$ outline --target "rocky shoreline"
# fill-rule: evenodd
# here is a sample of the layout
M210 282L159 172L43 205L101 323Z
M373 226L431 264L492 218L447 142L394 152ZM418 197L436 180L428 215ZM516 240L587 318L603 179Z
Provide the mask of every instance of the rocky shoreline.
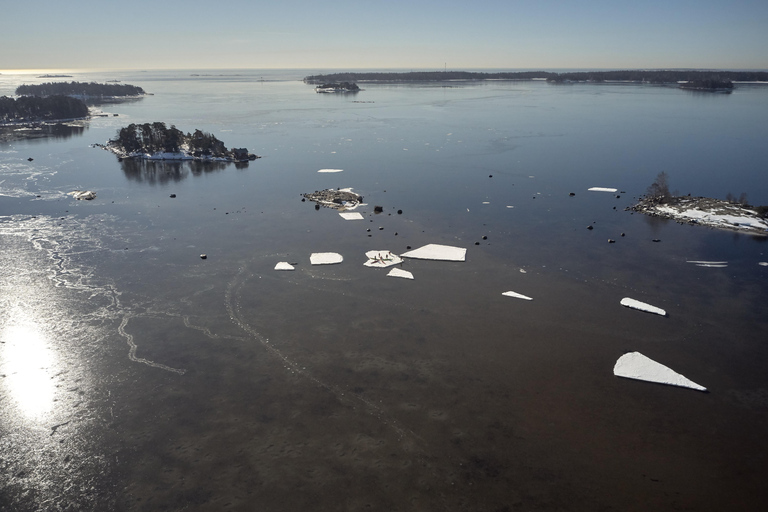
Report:
M683 196L660 199L654 198L641 198L639 202L627 210L645 214L650 216L669 219L692 225L701 225L715 228L724 229L761 236L768 236L768 218L762 216L758 210L750 206L712 198Z

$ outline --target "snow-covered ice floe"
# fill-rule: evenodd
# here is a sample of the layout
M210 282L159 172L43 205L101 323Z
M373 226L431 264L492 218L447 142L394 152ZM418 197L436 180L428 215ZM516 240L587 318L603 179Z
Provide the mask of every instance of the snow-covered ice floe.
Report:
M391 251L385 250L381 250L379 251L375 250L366 252L366 256L368 259L364 264L365 266L383 268L398 264L403 262L401 257L392 253Z
M707 391L706 388L690 380L666 366L659 363L637 352L631 352L623 355L618 359L614 367L614 375L621 377L688 388L701 391Z
M290 263L286 262L278 262L274 268L274 270L279 271L290 271L294 270L294 268Z
M77 191L70 192L69 195L72 195L73 198L79 200L91 200L96 197L96 193L92 191L83 191L75 190Z
M529 297L512 291L506 291L508 292L503 292L502 295L510 297L517 298L525 300L531 300L533 299Z
M729 265L727 261L687 261L687 263L696 264L694 265L702 267L721 268L725 268Z
M620 301L621 305L634 309L659 315L666 316L666 311L662 309L640 301L631 298L625 297Z
M758 265L763 266L764 266L768 267L768 262L759 262Z
M608 192L614 193L618 191L617 190L616 188L596 187L592 187L588 189L589 191Z
M343 257L341 254L330 252L324 253L312 253L310 256L310 263L313 265L318 265L337 264L343 262Z
M393 268L386 276L393 277L397 277L402 278L409 279L413 280L415 278L411 272L397 268Z
M363 220L364 218L362 214L358 212L339 212L339 214L343 219L348 220Z
M400 256L415 259L422 259L446 261L465 261L466 248L462 248L437 244L429 244L403 254Z
M343 170L341 169L321 169L316 172L321 173L334 173L343 172Z

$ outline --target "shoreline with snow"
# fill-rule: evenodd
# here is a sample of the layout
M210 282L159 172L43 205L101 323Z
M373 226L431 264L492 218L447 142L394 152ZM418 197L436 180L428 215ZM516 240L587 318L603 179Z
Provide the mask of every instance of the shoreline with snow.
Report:
M686 196L669 198L664 202L643 198L635 205L628 209L648 215L668 219L692 225L700 225L760 236L768 236L768 218L762 217L753 207L732 203L728 201L703 197L693 197Z

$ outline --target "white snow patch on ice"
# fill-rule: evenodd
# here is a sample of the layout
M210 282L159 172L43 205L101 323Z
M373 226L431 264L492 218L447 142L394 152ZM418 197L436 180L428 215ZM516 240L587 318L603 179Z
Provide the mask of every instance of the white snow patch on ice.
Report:
M462 248L437 244L429 244L405 253L400 256L411 258L447 261L465 261L466 248Z
M614 375L621 377L689 388L701 391L706 391L706 388L690 380L666 366L659 363L637 352L631 352L623 355L617 360L614 369Z
M310 261L312 265L316 265L337 264L343 262L343 257L341 254L330 252L325 253L312 253L310 257Z
M517 298L525 300L533 300L533 299L527 296L517 293L513 291L508 291L503 293L502 294L502 295L510 297Z
M662 309L640 301L631 298L625 297L620 302L623 306L638 310L656 314L663 316L666 316L666 311Z
M411 272L397 268L392 268L386 276L393 277L397 277L402 278L409 279L413 280L415 278Z
M720 214L709 211L694 208L680 211L670 207L660 206L655 208L660 212L672 215L681 218L695 220L702 223L727 225L731 227L739 227L763 230L768 230L768 222L759 218L735 214Z

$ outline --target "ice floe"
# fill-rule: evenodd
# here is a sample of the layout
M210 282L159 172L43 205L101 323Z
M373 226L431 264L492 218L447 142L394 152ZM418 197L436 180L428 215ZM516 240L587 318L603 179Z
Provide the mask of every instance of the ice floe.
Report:
M630 352L621 356L617 361L614 367L614 375L621 377L688 388L700 391L707 391L706 388L690 380L666 366L651 359L638 352Z
M763 266L764 266L768 267L768 262L759 262L758 265Z
M362 214L358 212L339 212L339 214L343 219L348 220L363 220L364 218Z
M392 268L386 276L393 277L397 277L402 278L409 279L413 280L415 278L411 272L398 268Z
M666 316L666 311L662 309L640 301L631 298L625 297L620 301L621 305L634 309L659 315Z
M294 270L294 266L287 262L278 262L274 268L274 270L279 271L290 271Z
M615 193L619 189L614 188L598 187L592 187L588 189L589 191L608 192Z
M316 172L320 173L334 173L343 172L343 169L321 169Z
M330 252L324 253L312 253L310 256L310 263L313 265L320 265L337 264L343 262L343 257L341 254Z
M96 197L96 193L92 191L81 191L77 190L69 193L74 199L81 200L91 200Z
M527 296L517 293L513 291L506 291L508 292L503 292L502 295L510 297L517 298L525 300L533 300L533 299Z
M366 252L366 256L368 259L364 264L365 266L383 268L398 264L403 262L401 257L392 253L391 251L385 250L381 250L379 251L375 250Z
M727 261L687 261L687 263L695 264L697 266L702 267L725 268L729 265Z
M422 259L446 261L465 261L466 248L462 248L437 244L429 244L403 254L400 256L415 259Z

